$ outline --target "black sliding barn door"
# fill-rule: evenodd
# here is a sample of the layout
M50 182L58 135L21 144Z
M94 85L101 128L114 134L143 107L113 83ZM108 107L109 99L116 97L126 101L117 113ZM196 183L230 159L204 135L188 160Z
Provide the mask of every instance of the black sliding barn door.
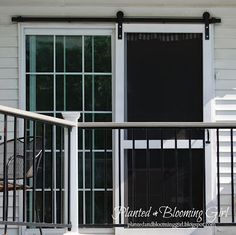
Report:
M203 75L202 34L184 33L126 33L126 78L125 117L127 122L203 122ZM128 183L128 194L126 200L129 210L147 210L151 209L152 213L148 218L129 218L128 222L181 222L186 221L197 222L196 218L181 218L177 217L163 218L163 213L152 214L163 206L167 206L174 210L202 210L204 202L204 163L203 130L148 129L150 130L141 130L129 131L126 136L127 141L132 138L136 140L161 140L161 147L154 149L126 149L125 154ZM203 143L195 148L189 145L189 138ZM174 144L168 148L168 141ZM182 141L183 145L176 144Z

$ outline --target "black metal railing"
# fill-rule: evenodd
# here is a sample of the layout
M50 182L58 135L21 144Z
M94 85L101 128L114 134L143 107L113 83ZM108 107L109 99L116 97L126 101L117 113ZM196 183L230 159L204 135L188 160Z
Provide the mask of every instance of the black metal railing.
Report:
M75 161L77 154L77 149L72 148L72 135L77 137L77 133L70 135L75 128L75 123L55 118L23 111L4 108L0 107L1 132L2 140L0 144L0 190L2 194L2 217L0 221L1 225L22 225L30 227L51 228L70 228L73 205L70 188L76 186L71 177L78 177L79 181L78 189L79 199L79 227L99 227L134 226L141 223L147 224L157 222L150 227L168 226L179 223L180 227L203 226L210 221L206 212L211 207L216 208L216 217L212 222L218 225L235 225L235 216L234 181L235 171L234 148L236 123L78 123L78 166L79 170L74 175L70 174L73 167L71 159L72 153ZM203 212L199 221L196 216L164 218L160 210L161 206L167 206L171 209L176 208L183 211L190 210ZM131 211L144 210L150 216L131 216L123 211L117 214L115 207L122 208ZM211 192L215 180L215 197L210 197ZM19 214L19 205L23 205ZM208 176L213 175L213 179Z
M68 138L64 137L65 132L70 133L72 124L64 120L18 110L5 108L1 105L0 114L1 123L0 135L3 136L0 146L0 197L2 197L2 214L0 220L0 224L5 225L5 234L8 225L22 225L31 228L71 228L69 209L70 199L69 195L70 189L69 164L65 164L65 161L70 162L70 156L69 148L66 149L64 145L70 146L70 135L67 135Z
M129 226L136 223L150 223L155 222L163 227L178 223L183 227L199 226L204 226L208 223L219 225L234 225L235 218L234 205L234 167L235 163L234 156L234 128L236 127L234 123L79 123L78 126L81 133L78 138L82 138L82 132L86 135L85 145L81 142L79 147L80 151L86 153L85 160L89 159L90 163L85 165L82 181L85 185L78 186L81 191L85 190L85 205L80 200L80 227L104 227ZM140 209L147 210L152 206L152 212L158 211L161 206L167 206L181 210L203 211L202 217L200 221L196 217L163 219L163 213L153 214L147 218L136 218L127 216L123 213L119 213L117 219L113 221L114 208L118 207L127 207L131 211ZM222 151L227 151L227 166L229 170L226 176L222 170L222 161L224 162ZM108 175L108 152L113 162L113 173ZM211 188L214 181L217 194L209 201L209 194L212 194ZM94 180L103 174L103 184L99 188ZM225 131L226 150L222 146L221 131ZM98 202L96 194L98 190L102 191L103 198ZM228 179L226 185L220 181L223 177ZM109 177L113 178L113 185L108 185ZM226 196L231 199L223 202L220 199ZM216 214L215 218L209 217L209 213ZM114 204L109 204L110 199L117 202ZM86 179L90 180L90 184L87 188ZM215 169L215 178L210 176ZM89 204L90 212L86 209ZM113 194L109 194L112 188ZM83 214L84 208L87 214ZM225 191L229 186L230 190ZM100 160L100 165L96 164Z
M216 141L217 167L217 211L218 215L217 222L220 225L230 225L235 224L235 194L234 189L235 181L234 183L235 173L235 158L234 160L235 150L234 148L235 144L235 137L234 139L235 128L226 129L218 128L216 130ZM224 216L222 220L222 207L223 209L223 214L225 210L230 216L227 220ZM227 164L228 170L222 172L222 168L221 164ZM226 142L229 144L225 147L221 142ZM224 131L225 132L222 137L220 132ZM228 179L226 183L222 179L224 178ZM225 158L226 162L221 160ZM222 201L223 198L227 200Z

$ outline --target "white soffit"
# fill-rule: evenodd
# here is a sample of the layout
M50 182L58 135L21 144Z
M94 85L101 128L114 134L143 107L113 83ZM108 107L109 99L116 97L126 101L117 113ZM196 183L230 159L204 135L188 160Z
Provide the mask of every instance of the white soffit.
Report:
M236 6L236 0L230 0L194 0L0 0L0 6L13 6L11 7L18 6L73 6L108 6L112 7L113 6L117 7L134 6L164 6L162 7L169 6L185 6L199 7L204 6L215 7L219 6L223 7L232 6Z

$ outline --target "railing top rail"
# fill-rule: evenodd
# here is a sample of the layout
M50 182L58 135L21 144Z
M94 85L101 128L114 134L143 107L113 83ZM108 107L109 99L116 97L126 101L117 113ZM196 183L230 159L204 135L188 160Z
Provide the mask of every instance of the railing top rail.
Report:
M58 118L52 117L49 116L36 113L22 110L5 106L0 105L0 113L2 114L6 114L22 118L30 119L47 123L64 126L68 127L72 127L75 126L75 123L73 122Z
M137 128L196 128L217 129L225 129L236 128L236 122L229 121L231 122L124 122L120 123L114 122L80 122L78 123L78 127L83 128L110 128L114 129Z
M78 127L83 128L111 128L115 129L128 128L202 128L215 129L219 128L221 129L226 128L224 129L236 128L236 121L225 121L223 122L78 122ZM0 113L14 116L22 118L31 119L52 124L70 127L76 126L74 122L62 119L27 111L6 106L0 105Z

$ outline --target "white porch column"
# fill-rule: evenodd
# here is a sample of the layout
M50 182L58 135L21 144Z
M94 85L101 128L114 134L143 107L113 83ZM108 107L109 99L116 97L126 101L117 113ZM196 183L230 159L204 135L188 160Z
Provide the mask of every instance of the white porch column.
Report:
M70 146L68 146L70 149L70 173L69 171L70 177L70 185L68 185L70 192L70 217L72 228L70 229L72 230L65 233L66 235L70 234L71 235L78 235L79 233L78 227L79 227L79 212L78 191L78 129L77 124L80 117L80 113L78 112L63 112L62 114L64 119L71 121L75 123L75 126L71 128L70 137Z

